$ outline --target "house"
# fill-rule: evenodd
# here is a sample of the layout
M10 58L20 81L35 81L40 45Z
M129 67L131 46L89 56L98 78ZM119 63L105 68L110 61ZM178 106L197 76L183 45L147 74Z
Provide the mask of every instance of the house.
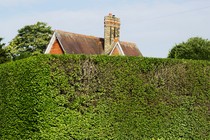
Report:
M103 54L106 55L113 55L138 56L142 56L142 55L135 43L125 42L119 40L120 36L120 19L111 14L107 15L109 16L105 16L104 21L104 38L102 38L91 36L73 33L63 31L59 30L55 30L55 31L45 52L45 54L78 54L97 55Z

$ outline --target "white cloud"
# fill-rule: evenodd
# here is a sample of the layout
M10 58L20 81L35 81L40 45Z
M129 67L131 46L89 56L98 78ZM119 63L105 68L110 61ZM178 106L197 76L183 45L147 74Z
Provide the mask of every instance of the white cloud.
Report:
M33 4L38 3L43 1L41 0L0 0L1 5L0 6L1 7L9 7L12 8L10 7L20 6L24 6Z

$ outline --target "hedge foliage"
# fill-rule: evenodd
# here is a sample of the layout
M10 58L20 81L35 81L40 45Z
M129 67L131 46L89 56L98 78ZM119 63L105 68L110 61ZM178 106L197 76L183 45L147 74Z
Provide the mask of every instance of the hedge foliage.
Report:
M210 62L204 61L161 59L149 58L112 56L95 56L73 55L52 56L48 55L42 55L35 57L31 57L26 59L0 65L0 140L21 140L30 139L55 140L60 139L64 140L77 139L124 139L159 140L193 139L197 140L210 139Z

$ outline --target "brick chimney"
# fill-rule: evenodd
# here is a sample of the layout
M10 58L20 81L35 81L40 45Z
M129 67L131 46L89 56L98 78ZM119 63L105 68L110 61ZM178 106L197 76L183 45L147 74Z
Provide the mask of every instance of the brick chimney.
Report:
M111 49L113 43L117 40L119 40L120 36L120 19L116 17L110 13L109 14L108 16L105 16L104 21L104 53L107 54L111 51L112 47Z

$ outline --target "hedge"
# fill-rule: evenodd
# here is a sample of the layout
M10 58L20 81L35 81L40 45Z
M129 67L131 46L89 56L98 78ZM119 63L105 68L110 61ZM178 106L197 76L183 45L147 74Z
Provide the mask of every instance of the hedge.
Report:
M111 56L59 55L41 55L21 60L0 65L0 140L21 140L30 139L55 140L60 139L64 140L77 139L124 139L159 140L193 139L198 140L210 139L210 62L206 61L182 60L133 57Z

